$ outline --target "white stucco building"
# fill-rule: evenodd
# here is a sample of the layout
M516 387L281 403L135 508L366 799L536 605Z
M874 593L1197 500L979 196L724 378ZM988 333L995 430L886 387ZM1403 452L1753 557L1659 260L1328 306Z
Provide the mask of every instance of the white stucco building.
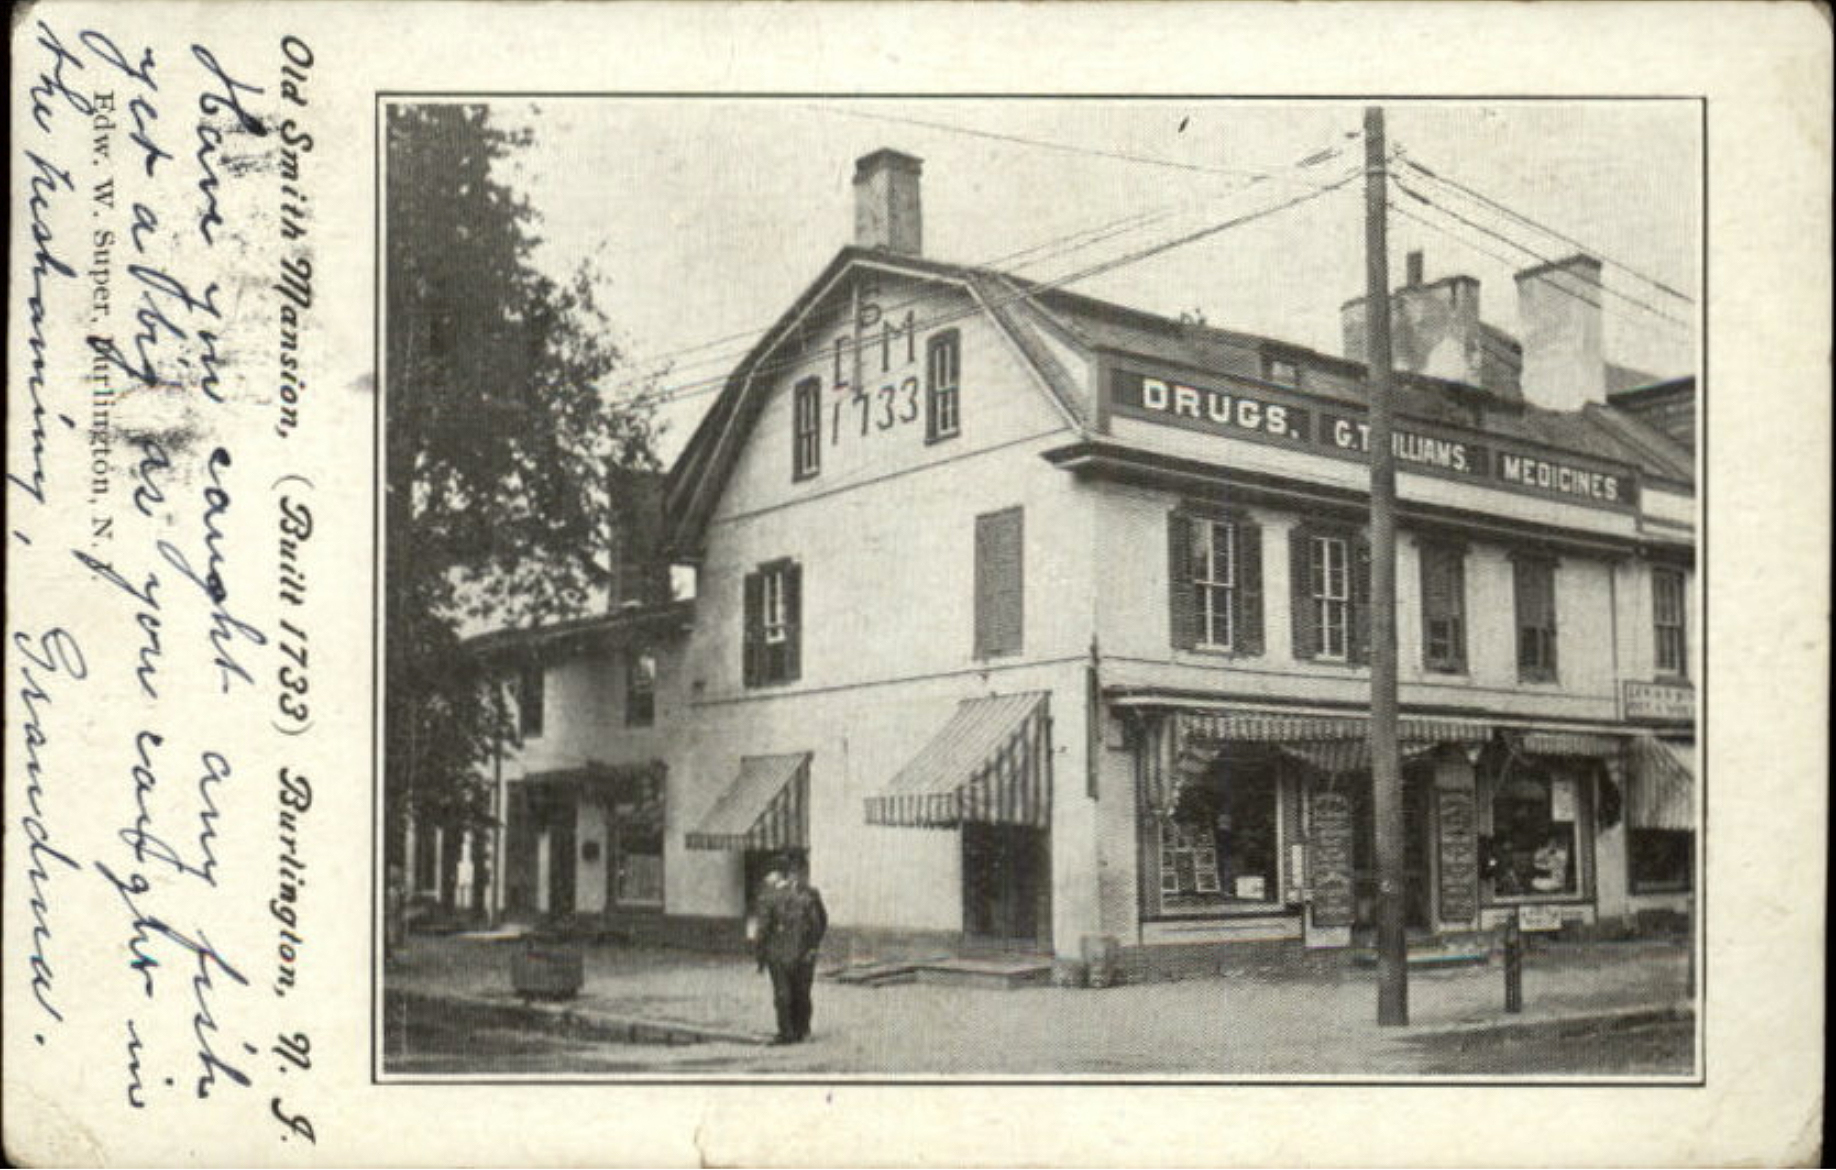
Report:
M1175 320L923 256L919 160L882 150L857 164L857 233L735 370L665 482L666 556L698 574L693 600L656 600L555 630L491 636L479 649L541 666L521 684L527 735L495 768L507 816L491 904L513 915L571 914L611 930L733 942L761 864L785 849L805 852L843 948L996 947L1069 957L1104 937L1144 968L1245 940L1347 946L1371 920L1365 512L1360 302L1346 304L1346 357ZM1410 928L1424 936L1482 930L1519 908L1531 928L1622 923L1689 908L1695 864L1694 692L1702 630L1695 600L1693 453L1633 413L1610 406L1596 299L1578 295L1599 267L1583 256L1518 275L1522 342L1483 322L1478 281L1425 279L1415 256L1397 296L1400 647Z

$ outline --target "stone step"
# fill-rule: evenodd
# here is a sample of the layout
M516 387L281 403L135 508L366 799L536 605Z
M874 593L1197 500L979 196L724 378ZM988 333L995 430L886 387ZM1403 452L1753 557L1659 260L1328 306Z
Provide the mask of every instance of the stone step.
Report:
M1052 963L1043 959L981 959L960 958L918 965L916 969L917 980L920 984L1005 990L1023 987L1049 985L1051 981Z

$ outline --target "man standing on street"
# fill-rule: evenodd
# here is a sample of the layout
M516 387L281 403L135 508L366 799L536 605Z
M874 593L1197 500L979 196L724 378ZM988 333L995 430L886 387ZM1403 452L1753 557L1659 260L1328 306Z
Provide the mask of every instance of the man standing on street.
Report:
M811 995L817 952L827 926L826 910L818 891L809 887L800 866L792 862L768 877L766 889L759 899L756 953L760 970L770 969L777 1025L775 1044L797 1043L808 1038L812 1014Z

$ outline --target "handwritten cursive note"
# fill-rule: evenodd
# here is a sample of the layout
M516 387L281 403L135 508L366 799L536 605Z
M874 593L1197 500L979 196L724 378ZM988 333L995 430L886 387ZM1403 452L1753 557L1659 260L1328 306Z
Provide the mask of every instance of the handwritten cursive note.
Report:
M242 1116L274 1141L316 1140L298 1096L311 1045L286 1003L309 979L312 775L299 758L312 724L305 696L314 475L298 463L314 325L313 46L294 32L214 40L207 20L149 35L147 22L104 23L52 6L35 10L14 34L22 116L13 149L23 237L13 315L24 327L8 450L8 750L18 847L5 855L25 945L5 951L4 974L16 1022L47 1064L30 1078L54 1078L72 1053L117 1052L115 1066L84 1071L118 1086L117 1107L130 1116L199 1108ZM274 1081L292 1071L287 1108Z

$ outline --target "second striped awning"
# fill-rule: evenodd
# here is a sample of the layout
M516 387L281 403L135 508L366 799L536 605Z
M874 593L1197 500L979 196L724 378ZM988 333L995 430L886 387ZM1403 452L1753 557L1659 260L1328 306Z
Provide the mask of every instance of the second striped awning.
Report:
M1690 831L1695 828L1694 799L1695 776L1694 745L1660 740L1646 733L1633 740L1631 756L1633 765L1626 819L1632 828Z
M1051 758L1050 725L1046 692L966 699L928 744L895 776L885 790L866 799L867 823L896 826L948 828L968 822L1049 828L1051 811Z
M694 830L685 835L689 849L771 851L808 848L808 775L811 753L743 757L739 775Z

